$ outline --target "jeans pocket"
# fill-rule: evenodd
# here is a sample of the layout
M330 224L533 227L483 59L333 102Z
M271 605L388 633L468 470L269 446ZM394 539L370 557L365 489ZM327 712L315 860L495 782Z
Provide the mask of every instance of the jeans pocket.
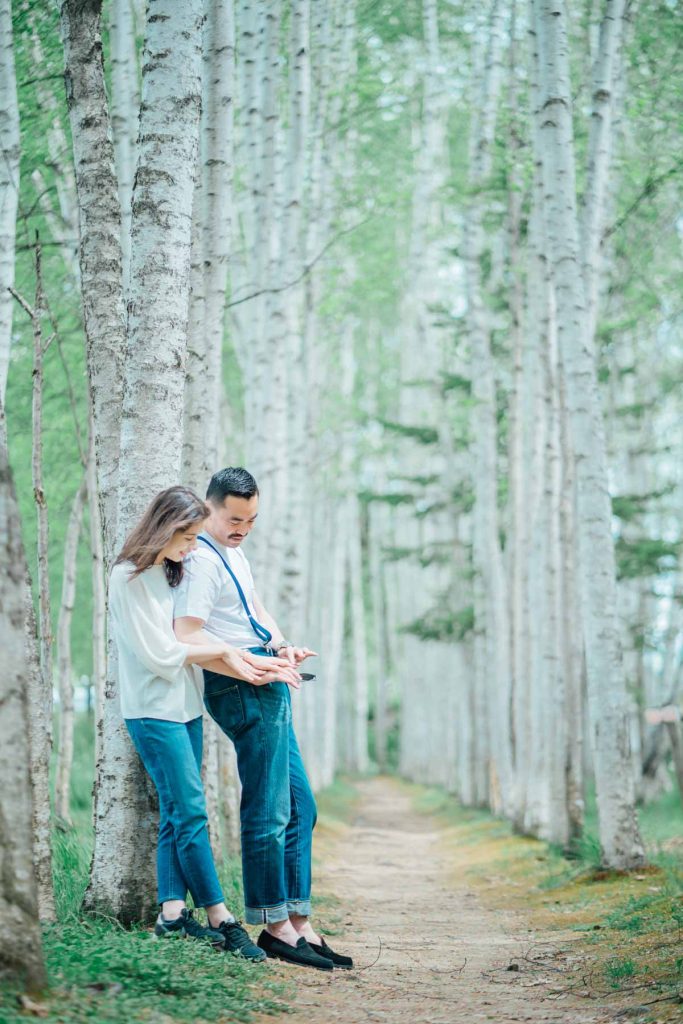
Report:
M213 686L207 682L205 693L205 703L209 713L223 731L231 737L237 734L245 725L245 713L239 684L226 680Z

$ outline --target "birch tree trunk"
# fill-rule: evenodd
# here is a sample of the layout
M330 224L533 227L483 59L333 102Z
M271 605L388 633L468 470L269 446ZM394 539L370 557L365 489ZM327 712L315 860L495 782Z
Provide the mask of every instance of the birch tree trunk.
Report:
M81 289L84 318L89 386L93 406L94 446L104 542L105 567L109 568L115 555L121 400L123 389L122 367L126 335L121 246L121 218L111 130L104 77L100 28L101 0L64 0L61 7L61 23L65 57L65 82L75 166L79 214Z
M597 324L598 300L601 276L601 248L614 132L612 126L614 107L614 97L620 46L623 38L625 9L625 0L604 0L604 17L600 23L599 38L593 71L587 176L588 186L585 192L581 223L581 242L586 293L586 330L592 345Z
M121 240L124 294L128 292L130 277L131 237L131 206L134 176L137 159L136 146L140 105L139 74L136 41L135 20L132 5L133 0L112 0L109 15L109 25L112 85L111 94L111 119L121 218Z
M490 347L490 326L485 308L481 267L486 250L483 222L485 194L493 168L493 145L502 78L503 34L507 7L501 0L492 0L488 23L486 48L470 141L470 188L474 194L467 211L465 229L465 263L468 310L468 330L471 353L472 392L475 401L472 419L472 458L474 466L475 513L473 519L473 546L474 568L478 578L475 582L475 616L480 637L476 687L488 693L491 725L490 798L492 808L508 815L512 812L512 761L510 709L511 681L509 616L498 524L496 412L494 367Z
M11 0L0 0L0 402L4 403L11 345L13 301L9 291L14 283L16 220L19 192L20 136L13 44Z
M261 41L249 57L257 59L252 102L257 116L250 119L250 129L257 132L259 169L252 185L252 221L254 236L247 244L253 246L253 279L263 294L260 301L261 311L257 318L259 333L249 332L249 369L246 379L245 437L248 462L262 490L259 518L259 531L250 539L250 558L254 561L255 577L260 580L265 603L277 605L276 595L285 553L285 523L277 509L286 507L288 499L288 475L286 470L288 435L286 403L286 354L283 349L283 298L277 290L282 284L281 262L282 174L282 129L279 111L280 71L280 37L282 6L277 0L266 0L256 16L261 25Z
M103 534L97 486L94 441L94 432L91 407L90 412L90 431L86 474L88 494L88 504L93 604L92 609L92 662L93 666L92 681L95 729L95 762L97 765L101 753L102 729L102 722L104 711L107 668L106 619L107 612Z
M280 589L281 614L292 637L302 637L308 627L307 602L311 539L311 504L308 498L310 483L310 453L309 440L311 383L308 379L307 336L304 326L305 283L302 279L306 257L306 237L304 227L304 205L309 186L310 164L310 145L309 132L311 95L310 82L311 45L310 28L310 0L294 0L291 9L288 46L289 66L289 113L287 129L281 251L282 277L286 288L283 294L283 349L287 368L288 415L288 475L297 484L291 487L286 505L286 547Z
M43 480L42 420L43 416L43 361L45 352L52 338L43 340L42 325L44 301L40 244L35 244L35 298L33 307L12 288L12 294L31 319L33 337L32 434L32 483L37 515L37 543L39 628L37 650L31 646L36 633L31 585L27 574L25 602L27 650L29 669L27 687L31 712L29 722L30 775L33 789L34 811L34 848L40 918L46 921L54 921L55 914L52 878L49 769L52 746L53 681L52 676L52 633L50 603L48 515Z
M64 261L78 284L79 279L78 254L78 214L73 164L69 156L69 145L62 120L62 108L57 95L50 83L39 79L36 83L36 92L39 108L50 118L46 136L48 156L48 166L52 171L52 189L48 188L42 170L37 166L30 174L40 198L39 203L50 229L53 240L59 242ZM39 31L39 15L38 6L27 8L27 18L31 33L31 55L36 67L44 67L45 55ZM53 198L55 193L57 202L56 207Z
M121 464L117 518L117 547L121 544L153 495L179 478L181 465L183 400L189 300L192 206L197 160L201 96L201 2L197 0L178 6L171 0L150 0L144 53L138 165L132 203L132 247L129 307L129 332L121 429ZM151 785L130 742L119 713L115 676L109 679L103 724L104 746L97 773L94 854L86 907L108 911L124 923L153 917L155 910L153 853L155 846L156 820Z
M64 821L71 825L70 804L70 781L73 758L74 701L73 668L71 654L71 628L75 599L78 546L81 532L85 500L87 495L87 480L85 475L72 503L65 539L62 578L62 591L57 630L57 664L60 705L57 764L55 786L55 814Z
M232 244L233 120L234 102L235 31L232 0L210 0L204 32L200 176L195 191L193 264L186 380L184 398L183 477L188 485L202 493L218 465L218 434L226 429L221 414L222 375L222 357L228 265Z
M24 633L25 637L24 660L26 667L26 679L25 684L29 709L28 734L33 815L32 826L35 873L37 888L38 910L40 921L54 922L55 913L52 875L51 830L51 806L49 780L49 767L52 742L52 693L46 694L41 671L38 632L33 602L30 576L27 571L25 582L24 612L25 620Z
M42 939L36 894L38 889L34 866L32 791L29 776L29 722L25 651L26 635L25 603L27 567L23 549L17 500L8 460L4 407L0 401L0 623L6 666L0 677L0 776L3 781L0 794L0 870L3 880L0 896L0 964L4 973L23 982L31 990L42 989L47 983L42 950Z
M232 3L227 0L210 0L203 35L202 106L200 133L200 166L194 194L187 370L184 393L183 445L183 480L200 494L205 491L209 479L218 467L218 440L227 427L222 414L222 358L228 265L232 241L232 200L235 33ZM224 742L216 723L204 712L204 762L202 771L212 847L218 861L222 858L219 808L221 773L220 745ZM233 783L237 775L226 772L226 780Z
M627 870L643 863L644 852L636 818L628 716L618 639L615 572L610 500L606 485L607 472L604 433L591 340L587 336L586 286L581 256L577 213L571 91L568 62L567 19L564 3L534 0L534 29L537 33L541 94L537 159L541 160L545 191L545 218L548 236L549 256L557 303L558 335L564 368L568 410L576 463L580 587L587 673L588 703L595 770L601 848L605 865Z

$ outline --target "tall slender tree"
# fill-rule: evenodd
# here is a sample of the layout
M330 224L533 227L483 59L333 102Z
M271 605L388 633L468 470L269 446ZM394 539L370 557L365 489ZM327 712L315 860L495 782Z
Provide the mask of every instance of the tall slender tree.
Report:
M192 203L197 165L201 96L201 28L203 16L200 0L193 0L180 8L170 0L153 0L149 5L144 54L138 164L132 202L131 275L128 308L129 345L126 352L124 397L121 418L121 453L117 516L117 545L121 544L153 495L180 477L182 446L182 425L189 300ZM95 813L95 848L86 905L108 909L124 922L148 918L154 913L153 857L156 823L150 785L128 739L113 685L107 695L103 724L105 741L97 777Z
M0 718L0 772L3 782L0 795L0 866L3 882L0 904L0 919L3 925L0 941L0 963L4 971L24 981L30 989L41 989L46 983L37 900L37 883L33 866L32 795L29 773L28 724L28 697L25 681L25 585L27 569L23 548L16 495L8 459L4 406L0 401L0 626L7 663L0 682L0 696L3 712Z
M10 354L13 304L9 289L14 283L16 221L19 193L20 138L13 42L11 0L3 0L0 4L0 401L4 402Z
M580 593L587 674L588 705L595 772L602 855L606 866L630 869L642 863L644 852L636 818L634 784L630 752L629 714L621 665L616 608L616 576L609 495L606 485L607 472L604 427L598 394L595 358L588 332L586 285L581 251L576 193L576 168L572 119L573 104L569 73L569 40L566 5L545 0L533 0L534 30L538 36L540 97L537 159L541 162L544 184L544 209L549 258L557 306L558 336L565 374L568 413L576 462ZM588 190L596 184L589 180Z

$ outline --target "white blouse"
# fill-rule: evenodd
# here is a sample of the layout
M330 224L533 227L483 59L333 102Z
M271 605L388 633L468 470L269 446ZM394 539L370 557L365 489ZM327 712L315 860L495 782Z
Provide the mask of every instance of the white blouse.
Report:
M201 715L203 710L203 675L197 665L184 665L191 646L178 642L173 631L173 591L166 578L163 565L154 565L132 580L129 575L134 566L129 562L117 564L112 571L109 586L109 603L113 636L118 652L118 674L121 712L124 718L153 718L185 723Z

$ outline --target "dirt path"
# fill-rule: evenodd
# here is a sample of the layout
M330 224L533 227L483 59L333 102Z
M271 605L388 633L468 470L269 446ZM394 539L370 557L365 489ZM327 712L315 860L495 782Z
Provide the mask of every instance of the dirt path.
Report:
M522 913L487 907L461 876L445 841L445 826L414 811L406 791L390 779L374 779L360 784L361 800L352 826L319 838L315 853L322 864L315 881L317 891L333 893L341 900L339 934L329 940L334 947L353 956L358 967L351 972L335 971L333 976L273 963L272 970L296 982L295 1011L286 1018L294 1024L356 1024L362 1022L450 1024L493 1020L501 1024L515 1021L552 1022L556 1024L591 1024L612 1019L612 1015L589 1000L563 990L564 967L571 962L576 933L535 933Z

